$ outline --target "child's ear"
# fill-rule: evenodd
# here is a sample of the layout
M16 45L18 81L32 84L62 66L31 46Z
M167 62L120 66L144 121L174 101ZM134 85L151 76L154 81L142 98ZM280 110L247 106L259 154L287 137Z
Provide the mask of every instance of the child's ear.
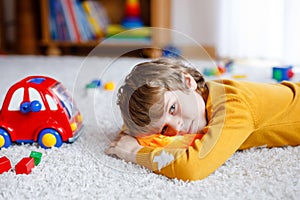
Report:
M197 88L197 84L194 78L188 73L184 73L184 78L185 76L187 86L191 89L196 90Z

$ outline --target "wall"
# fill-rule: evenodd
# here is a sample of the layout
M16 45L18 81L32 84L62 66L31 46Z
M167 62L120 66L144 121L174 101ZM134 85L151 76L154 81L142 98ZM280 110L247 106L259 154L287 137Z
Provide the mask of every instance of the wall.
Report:
M185 45L193 43L192 40L194 40L202 45L206 45L215 46L217 37L217 21L218 5L217 7L218 0L172 0L172 10L171 25L172 29L176 31L173 37L173 43L176 44ZM183 35L192 38L183 40Z

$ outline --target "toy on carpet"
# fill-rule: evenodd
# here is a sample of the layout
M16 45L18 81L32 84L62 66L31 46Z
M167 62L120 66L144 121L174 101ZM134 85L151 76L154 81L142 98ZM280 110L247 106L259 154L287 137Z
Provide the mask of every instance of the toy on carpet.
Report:
M213 67L204 68L203 73L204 75L209 76L218 76L224 74L226 72L226 68L224 67L220 64L219 65L218 63L217 68Z
M209 68L204 68L203 73L205 76L217 76L221 74L218 69L219 68L215 68L207 67Z
M162 56L165 57L179 58L181 55L181 50L175 46L173 45L169 45L165 46L162 50Z
M32 169L40 163L42 155L42 153L34 151L32 151L29 157L26 157L20 160L15 167L16 174L27 174L31 173Z
M41 152L32 151L30 155L30 157L34 159L34 165L36 166L41 162L42 154Z
M224 63L224 68L225 68L227 72L232 72L233 70L234 61L230 59Z
M49 77L43 76L29 76L13 85L8 91L5 97L0 115L0 148L8 148L12 142L23 143L29 143L38 142L40 146L44 148L59 147L61 146L63 142L74 142L80 135L83 126L82 121L82 117L71 96L65 87L59 82Z
M215 67L211 68L213 67L204 68L203 74L207 76L217 76L221 75L225 73L231 73L233 70L233 66L234 62L233 60L229 60L227 61L219 61L216 68Z
M42 155L42 153L34 151L33 150L30 154L30 156L28 157L23 158L16 164L15 169L16 174L27 174L31 173L32 169L40 163ZM0 174L6 172L7 172L12 168L10 160L5 156L4 156L0 158Z
M31 173L31 172L34 167L34 158L28 157L24 157L26 158L22 158L16 165L15 168L16 174L27 174Z
M101 80L96 79L94 80L93 80L89 83L86 85L86 89L100 88L102 87L102 83ZM107 82L103 85L103 87L104 89L110 91L114 90L115 86L115 83L113 81L109 81Z
M293 66L288 66L284 67L273 67L272 70L272 78L279 82L286 80L291 80L289 79L293 78L294 74L293 70Z
M85 86L87 87L85 88L100 88L102 84L101 81L102 80L98 80L97 79L93 80Z
M225 74L223 73L227 72L227 68L223 66L220 64L219 65L218 63L217 68L220 74Z
M8 171L12 168L10 160L5 156L4 156L0 158L0 174L1 174Z
M246 74L234 74L233 73L232 78L239 79L244 79L248 77Z
M107 90L111 91L114 90L115 86L115 85L113 81L110 81L104 84L104 89Z

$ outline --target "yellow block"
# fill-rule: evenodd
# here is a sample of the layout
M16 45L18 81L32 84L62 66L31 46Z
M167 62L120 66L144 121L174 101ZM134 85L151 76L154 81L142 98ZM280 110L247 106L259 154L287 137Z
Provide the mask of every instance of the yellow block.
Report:
M107 90L111 90L109 91L114 90L115 86L114 82L110 81L108 82L104 85L104 89Z

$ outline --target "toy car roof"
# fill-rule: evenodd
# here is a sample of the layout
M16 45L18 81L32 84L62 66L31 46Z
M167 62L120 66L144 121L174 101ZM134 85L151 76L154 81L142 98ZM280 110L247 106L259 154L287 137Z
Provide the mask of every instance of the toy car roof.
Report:
M30 76L23 79L14 85L15 87L19 87L23 85L26 85L30 87L30 86L34 87L38 85L42 86L47 88L52 86L58 82L56 80L49 77L41 76Z

